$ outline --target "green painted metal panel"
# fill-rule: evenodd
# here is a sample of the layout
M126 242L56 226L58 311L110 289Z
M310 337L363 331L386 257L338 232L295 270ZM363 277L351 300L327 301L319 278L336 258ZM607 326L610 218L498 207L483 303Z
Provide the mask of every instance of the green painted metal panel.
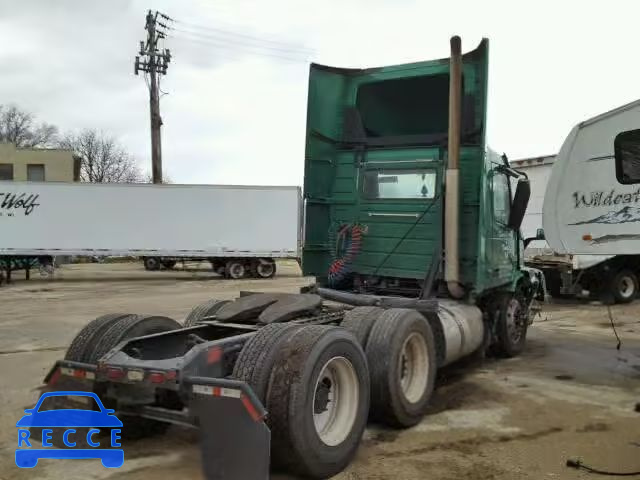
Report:
M309 83L304 195L306 204L303 270L306 275L316 275L322 282L333 259L336 230L345 224L358 224L366 228L361 252L354 265L355 273L421 279L428 269L437 246L442 244L443 224L444 170L446 166L446 126L448 122L448 84L449 58L366 70L351 70L312 65ZM484 40L477 49L463 56L463 134L460 159L461 177L460 251L462 281L476 291L492 283L485 279L491 268L486 253L487 239L483 232L492 222L487 195L486 183L490 169L485 151L485 137L488 42ZM427 172L436 174L435 190L420 198L367 198L365 191L365 174L377 170L382 181L397 181L397 189L408 178ZM378 189L392 188L379 184Z

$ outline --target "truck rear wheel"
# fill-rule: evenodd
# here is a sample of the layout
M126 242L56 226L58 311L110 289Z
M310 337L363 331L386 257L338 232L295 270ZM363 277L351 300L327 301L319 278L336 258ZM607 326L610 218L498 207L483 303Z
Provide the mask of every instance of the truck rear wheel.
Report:
M494 326L497 338L495 344L491 347L499 356L508 357L513 357L519 355L524 349L528 327L528 320L526 308L518 297L511 294L502 294L497 297L493 304L492 311Z
M157 257L144 257L143 259L143 263L146 270L151 271L156 271L160 269L160 264L161 266L160 259Z
M266 405L267 392L269 381L273 367L282 346L296 331L300 330L304 326L290 323L281 325L276 323L265 326L245 344L239 354L233 369L233 377L248 384L262 403Z
M90 363L90 354L99 342L104 332L120 319L128 316L131 314L114 313L116 314L107 314L99 317L93 320L83 327L70 344L65 356L65 360L81 362L86 363Z
M149 315L128 315L111 324L93 350L90 354L90 363L95 363L107 353L121 342L127 339L157 333L183 328L179 323L169 317Z
M357 307L346 312L343 320L341 326L351 332L356 337L363 349L365 348L369 335L374 324L379 317L384 311L382 308L370 306L363 306L361 307Z
M638 278L634 272L628 269L623 269L613 275L609 283L609 291L614 297L617 303L629 303L634 300L638 293Z
M351 334L343 328L317 325L304 327L293 334L283 346L272 373L266 408L270 411L272 438L272 457L276 466L285 468L293 473L314 478L328 478L340 472L350 463L356 452L366 425L369 406L369 377L364 353Z
M101 357L126 339L183 328L178 322L168 317L148 315L130 315L122 318L111 324L98 344L91 353L91 363L96 363ZM132 416L124 416L120 418L123 422L122 437L129 439L137 439L163 433L170 427L168 423Z
M366 351L371 377L371 415L374 420L393 427L408 427L417 424L425 414L433 391L437 369L435 341L430 324L419 312L411 309L394 308L386 310L379 316L372 329L366 347Z
M214 299L207 302L201 304L193 308L186 318L184 322L184 327L190 327L198 323L201 319L215 315L221 307L222 307L231 301L227 300L216 300Z

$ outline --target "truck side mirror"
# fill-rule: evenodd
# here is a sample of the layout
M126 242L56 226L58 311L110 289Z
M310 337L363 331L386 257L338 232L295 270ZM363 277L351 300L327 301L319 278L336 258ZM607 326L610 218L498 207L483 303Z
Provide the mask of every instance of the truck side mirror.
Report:
M518 181L510 211L508 223L508 227L515 230L519 229L522 223L530 197L531 192L529 180L526 178L520 178Z
M528 237L523 240L524 244L524 248L527 248L529 244L533 241L540 240L546 240L545 233L544 235L544 231L541 227L536 230L536 234L535 237Z

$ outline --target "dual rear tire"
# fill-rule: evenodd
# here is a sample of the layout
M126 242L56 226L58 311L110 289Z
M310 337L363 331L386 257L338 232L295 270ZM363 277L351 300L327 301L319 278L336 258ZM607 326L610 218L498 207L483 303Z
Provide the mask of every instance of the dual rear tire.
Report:
M359 307L347 313L341 328L320 325L272 324L264 327L244 345L234 366L233 377L249 384L269 413L267 420L272 433L272 458L274 465L294 473L315 478L326 478L336 474L346 467L355 455L368 418L393 427L407 427L417 424L425 413L433 390L436 371L435 343L429 323L420 313L409 309L384 310L373 307Z

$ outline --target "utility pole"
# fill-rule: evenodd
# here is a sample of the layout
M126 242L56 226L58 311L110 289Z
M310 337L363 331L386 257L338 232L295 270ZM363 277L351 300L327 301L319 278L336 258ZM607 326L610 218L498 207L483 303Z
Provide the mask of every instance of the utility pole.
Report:
M150 111L152 170L153 183L157 184L162 183L161 127L162 123L159 105L159 74L166 75L167 69L171 59L171 54L168 49L158 50L158 40L165 38L165 33L162 29L167 27L158 18L169 20L169 17L159 12L153 13L150 9L146 16L145 30L148 32L146 42L141 41L139 55L135 59L134 71L137 76L141 70L149 75Z

